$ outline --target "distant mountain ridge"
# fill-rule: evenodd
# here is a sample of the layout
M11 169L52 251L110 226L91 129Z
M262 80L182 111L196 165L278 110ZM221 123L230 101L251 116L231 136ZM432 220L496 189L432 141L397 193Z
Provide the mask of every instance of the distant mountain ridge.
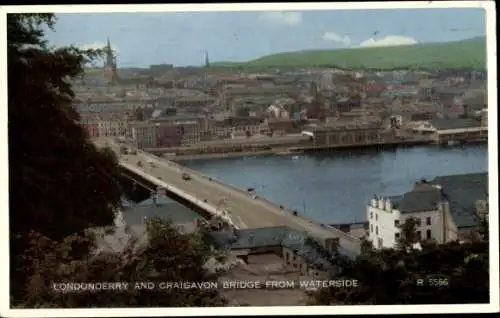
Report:
M234 62L225 62L213 63L212 67L260 68L283 67L336 67L346 69L396 69L400 68L423 69L431 70L452 68L461 69L473 69L482 70L486 69L486 38L482 36L452 42L430 43L423 43L411 45L384 47L374 47L339 49L329 49L286 52L268 55L257 59L242 63Z

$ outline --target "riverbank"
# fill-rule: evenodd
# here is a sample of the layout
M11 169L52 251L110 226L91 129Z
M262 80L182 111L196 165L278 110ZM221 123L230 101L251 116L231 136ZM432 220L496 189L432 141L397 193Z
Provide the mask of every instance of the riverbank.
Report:
M300 147L302 148L294 147L289 147L275 148L267 150L255 151L227 152L202 154L179 155L166 157L169 160L177 162L196 160L218 159L229 158L235 158L259 156L283 156L298 155L313 152L333 152L336 150L345 151L351 149L385 149L399 147L413 147L417 146L428 145L426 141L425 143L401 144L377 145L339 145L328 147Z
M182 155L173 156L166 158L175 162L179 162L189 160L202 160L211 159L234 158L247 157L269 155L292 155L293 153L288 151L288 148L279 148L275 149L266 150L258 151L249 151L237 152L215 153L204 154Z
M180 155L167 157L167 159L177 162L196 160L235 158L271 155L277 156L298 155L306 153L343 151L357 149L373 149L382 150L398 148L409 148L426 146L437 147L464 146L478 144L483 144L487 143L487 140L476 140L465 143L458 143L457 145L453 145L433 143L427 140L414 140L412 141L406 141L390 142L382 144L358 145L341 145L314 147L284 147L274 148L267 150L252 151L230 152L200 154Z

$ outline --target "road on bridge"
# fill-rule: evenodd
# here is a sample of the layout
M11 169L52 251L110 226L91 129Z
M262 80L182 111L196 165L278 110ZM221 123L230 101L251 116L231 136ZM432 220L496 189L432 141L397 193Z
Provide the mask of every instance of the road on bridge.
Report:
M206 200L215 207L227 210L233 223L240 228L251 228L281 226L286 226L301 231L307 231L310 235L323 241L332 238L339 238L339 242L342 247L355 253L359 252L360 242L337 229L327 226L322 226L318 223L299 216L295 216L272 203L258 198L254 198L253 194L243 191L237 191L228 186L210 180L199 173L183 167L175 163L163 159L159 159L142 152L135 154L120 155L120 163L125 167L139 170L146 174L156 178L172 187L176 188L201 200ZM119 155L119 145L110 142L109 146ZM182 179L182 173L188 173L191 179L186 181ZM142 167L136 166L140 160ZM149 162L154 162L152 166Z

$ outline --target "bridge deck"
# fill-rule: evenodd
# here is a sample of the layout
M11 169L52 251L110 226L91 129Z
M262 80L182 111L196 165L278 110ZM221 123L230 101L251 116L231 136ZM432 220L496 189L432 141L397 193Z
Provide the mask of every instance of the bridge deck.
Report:
M299 216L295 216L290 213L279 208L276 204L260 198L254 199L250 193L215 180L211 181L200 173L186 168L164 159L159 159L149 154L140 151L135 155L129 154L120 156L120 165L125 168L160 186L174 187L183 192L200 200L205 200L215 208L222 208L228 211L232 222L239 228L252 228L278 226L286 226L301 231L306 231L312 236L322 240L334 238L339 238L339 242L342 247L354 252L359 252L359 240L339 230L326 225L322 226L318 223ZM110 148L119 153L119 145L108 141ZM185 172L190 175L191 180L183 180L181 175ZM154 167L147 163L148 160L154 162ZM142 162L142 168L137 166L138 161ZM102 141L98 144L103 145Z

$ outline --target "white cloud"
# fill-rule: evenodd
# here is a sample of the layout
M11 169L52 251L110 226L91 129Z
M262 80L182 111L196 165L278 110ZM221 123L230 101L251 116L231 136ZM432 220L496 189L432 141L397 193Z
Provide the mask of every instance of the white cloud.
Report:
M331 41L340 43L344 45L345 46L350 46L351 42L351 38L350 40L349 36L342 36L333 32L325 32L321 38L326 41Z
M411 45L418 44L418 41L411 37L394 35L390 35L383 38L376 40L372 38L369 39L361 42L358 47L375 47L388 46L392 46Z
M94 42L94 43L79 45L77 46L80 47L82 49L103 49L105 48L107 44L102 42ZM112 45L111 46L112 50L116 53L120 51L118 49L116 46Z
M299 25L302 20L302 14L299 12L286 12L278 11L276 12L266 12L262 14L261 15L259 19L265 21L278 25L291 26Z

